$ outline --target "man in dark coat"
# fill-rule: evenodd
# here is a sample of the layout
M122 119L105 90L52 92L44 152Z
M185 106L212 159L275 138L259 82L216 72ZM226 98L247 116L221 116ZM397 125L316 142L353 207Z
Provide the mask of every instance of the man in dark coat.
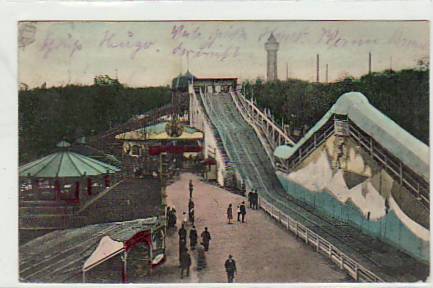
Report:
M228 224L232 224L231 220L233 219L233 213L232 204L229 204L229 208L228 206L227 211Z
M258 194L256 189L253 194L253 207L254 209L258 209Z
M228 283L232 283L233 282L236 271L237 271L236 266L235 260L233 259L232 255L229 255L228 259L225 262L225 269L227 274L228 282Z
M254 198L254 192L252 191L251 190L248 194L249 208L253 208Z
M245 223L246 207L244 202L242 202L240 206L240 211L242 218L242 223Z
M186 229L185 230L183 223L182 225L178 232L179 237L179 241L183 240L182 239L186 241L187 232Z
M188 211L189 221L193 226L194 224L194 205L195 207L194 203L190 197L188 208L189 207Z
M192 226L192 228L189 233L190 246L191 250L195 250L195 247L197 243L197 237L198 239L197 231L195 227L196 226Z
M181 258L181 279L183 279L184 272L186 269L186 276L188 277L189 275L191 263L191 257L189 254L187 248L183 253L183 254Z
M205 229L201 234L202 241L205 251L208 251L209 247L209 243L211 239L211 236L209 232L208 233L208 229L206 226Z
M191 198L192 198L193 186L192 180L190 180L189 183L189 189L190 195L189 193L190 197Z

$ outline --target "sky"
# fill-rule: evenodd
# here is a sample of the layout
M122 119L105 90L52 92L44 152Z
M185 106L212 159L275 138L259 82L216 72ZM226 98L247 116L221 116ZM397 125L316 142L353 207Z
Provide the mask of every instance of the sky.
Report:
M429 23L424 21L222 21L147 22L19 22L18 55L19 82L35 88L45 82L47 87L71 84L92 84L96 75L108 75L131 87L168 85L174 77L188 69L198 77L237 77L242 80L266 77L266 52L263 46L272 31L279 43L278 60L278 77L283 80L287 77L312 81L316 81L316 54L320 54L320 80L325 81L326 64L328 64L328 81L333 81L349 75L358 77L368 72L368 55L371 50L372 57L372 71L381 71L391 68L395 70L414 67L418 60L429 56Z

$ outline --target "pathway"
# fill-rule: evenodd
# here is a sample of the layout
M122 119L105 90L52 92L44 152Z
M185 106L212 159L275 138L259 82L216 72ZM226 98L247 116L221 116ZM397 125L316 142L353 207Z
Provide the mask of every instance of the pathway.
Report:
M236 223L232 225L227 224L226 215L226 210L229 203L236 207L244 198L212 185L200 181L196 175L186 173L181 175L180 179L167 187L168 202L169 206L175 205L179 219L183 211L187 211L189 193L188 188L188 179L193 179L194 188L193 197L195 208L196 227L200 235L206 225L209 229L212 239L207 257L208 266L204 271L196 272L195 253L191 253L193 260L190 278L180 279L178 264L178 239L177 232L172 231L167 238L167 261L160 267L156 269L149 280L153 282L203 282L207 283L226 282L226 274L224 268L224 262L231 253L237 262L238 272L235 282L338 282L351 281L348 276L322 256L314 252L302 242L298 240L274 222L261 210L247 210L247 224Z

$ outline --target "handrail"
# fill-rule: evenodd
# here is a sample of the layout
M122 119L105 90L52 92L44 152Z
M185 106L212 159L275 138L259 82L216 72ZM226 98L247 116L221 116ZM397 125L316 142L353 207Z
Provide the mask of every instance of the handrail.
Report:
M257 117L256 119L255 115L251 115L249 111L254 111L265 121L288 143L292 145L294 145L295 144L293 140L284 132L274 120L270 118L264 113L250 100L246 99L244 95L238 91L237 91L233 94L237 95L243 104L246 103L251 110L247 109L246 110L251 119L253 119L256 123L257 121Z
M371 271L360 264L340 250L334 245L301 223L295 220L280 210L263 198L261 196L259 200L259 205L265 212L285 226L287 230L293 232L299 238L304 240L306 244L314 247L316 252L323 254L329 257L331 261L338 265L342 270L346 270L351 277L357 281L366 282L384 282L384 280Z
M384 149L379 149L376 141L371 138L367 139L360 132L358 128L351 124L349 124L349 135L367 151L371 154L371 156L382 164L395 178L399 179L401 184L407 188L415 197L419 197L422 203L429 209L429 192L428 183L419 183L423 181L421 181L414 179L406 172L407 170L401 162L402 161L396 161L390 157L385 156L388 152Z

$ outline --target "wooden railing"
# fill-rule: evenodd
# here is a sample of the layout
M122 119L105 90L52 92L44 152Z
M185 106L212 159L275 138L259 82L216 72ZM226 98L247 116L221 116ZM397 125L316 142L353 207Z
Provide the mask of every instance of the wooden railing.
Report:
M384 280L348 256L328 241L299 222L295 220L271 204L263 198L260 198L259 205L264 211L277 221L281 223L287 230L292 232L299 238L305 241L306 244L314 248L315 251L328 257L333 262L338 265L340 269L345 270L354 280L362 282L384 282Z
M364 133L352 123L349 123L349 135L358 143L377 161L381 163L386 171L390 173L393 178L395 179L420 201L425 207L429 208L429 184L418 176L399 160L395 157L391 156L390 153L383 148L372 138Z
M273 149L275 149L279 145L285 144L294 145L294 142L273 119L269 117L255 105L252 101L245 98L245 96L240 93L240 90L235 92L231 92L233 96L237 98L252 121L254 121L257 126L262 129L266 136Z

